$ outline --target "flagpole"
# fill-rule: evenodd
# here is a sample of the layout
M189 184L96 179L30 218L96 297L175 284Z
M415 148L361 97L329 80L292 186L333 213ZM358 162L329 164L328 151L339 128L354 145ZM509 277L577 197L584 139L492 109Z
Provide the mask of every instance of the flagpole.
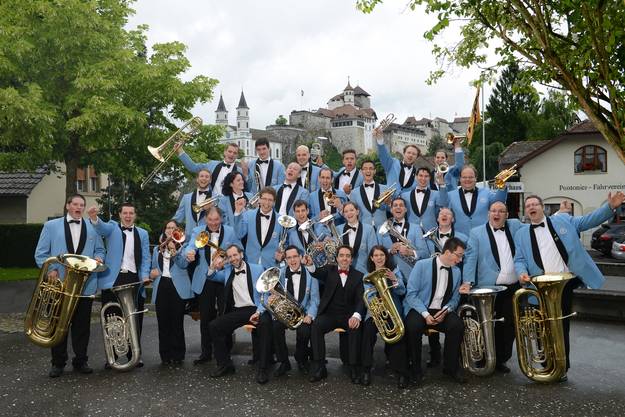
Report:
M486 176L486 163L485 140L485 110L484 105L485 103L484 86L483 82L481 86L482 92L482 147L483 169L483 187L487 187Z

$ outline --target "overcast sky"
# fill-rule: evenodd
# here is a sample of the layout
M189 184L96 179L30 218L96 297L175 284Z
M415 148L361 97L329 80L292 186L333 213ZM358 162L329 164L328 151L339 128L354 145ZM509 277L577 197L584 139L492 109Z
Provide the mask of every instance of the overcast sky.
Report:
M350 75L352 86L358 84L371 95L371 104L380 119L392 111L402 123L406 116L425 117L442 117L452 121L455 116L469 116L475 89L468 83L477 76L477 70L455 69L435 85L428 86L425 81L429 72L437 67L431 52L432 45L421 36L433 23L433 18L406 8L407 0L388 0L368 16L355 9L355 0L231 0L225 1L201 0L138 0L134 5L136 13L129 22L130 28L140 24L149 24L148 40L150 44L177 40L185 44L192 67L185 79L200 74L219 80L213 101L197 107L193 112L213 124L220 92L229 112L229 122L235 125L236 109L242 88L250 108L250 125L254 128L262 128L273 123L279 114L287 115L293 110L325 108L328 99L342 91Z

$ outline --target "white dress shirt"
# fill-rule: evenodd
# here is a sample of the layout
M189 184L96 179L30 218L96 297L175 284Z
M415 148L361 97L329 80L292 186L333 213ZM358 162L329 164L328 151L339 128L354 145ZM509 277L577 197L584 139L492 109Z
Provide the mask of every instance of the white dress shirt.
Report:
M495 284L502 285L508 285L513 284L518 281L514 268L514 263L510 245L505 232L502 230L494 231L492 225L489 225L494 236L499 257L500 271Z
M280 215L284 215L288 214L287 209L288 201L290 197L294 187L296 183L291 184L287 184L285 183L282 187L283 190L282 195L281 205L280 206L278 212ZM284 185L290 185L290 187L286 186Z
M240 268L234 268L234 274L232 287L233 289L234 306L237 308L246 307L255 305L253 301L250 297L248 286L247 277L247 266L245 262L242 262ZM246 272L238 274L235 272L241 271L241 270Z
M365 183L362 185L364 188L366 196L370 206L373 207L373 203L375 191L375 180L368 184L374 184L374 186L372 187L365 187Z
M356 230L350 229L348 232L348 239L350 247L354 247L356 236L358 230L359 224L357 223L353 224L349 224L347 225L356 228Z
M66 216L66 222L68 222L73 245L75 251L77 251L80 239L81 232L82 226L82 218L78 219L73 219L68 213ZM79 220L79 223L69 223L70 220Z
M265 163L260 163L255 165L259 167L259 169L261 182L260 187L260 189L264 188L265 184L266 184L266 180L268 169L269 164L271 160L271 158L266 159L269 162ZM261 161L260 157L259 159L258 157L258 161ZM256 190L252 190L252 192L256 192Z
M292 274L290 279L291 279L293 286L293 293L292 295L297 299L301 282L302 277L301 276L301 270L300 268L300 273L296 274L293 274L294 270L293 272L289 267L289 269L291 273Z
M414 166L410 166L412 167L404 167L402 168L404 172L404 177L403 184L400 185L403 187L405 187L408 183L410 180L412 173L414 169Z
M470 210L472 204L472 200L474 196L477 192L477 188L474 188L474 191L470 193L464 193L464 189L463 188L459 188L459 192L463 195L466 202L467 208Z
M235 164L236 163L228 164L224 161L222 161L224 165L222 165L221 169L215 183L213 190L213 194L216 195L222 195L222 190L223 182L228 174L232 172ZM230 165L229 169L226 165Z
M339 181L338 185L339 185L338 189L343 190L345 185L350 184L351 186L351 182L353 178L354 172L355 174L355 169L349 172L346 170L342 171L344 172L339 175ZM344 173L348 174L349 175L344 175Z
M562 258L548 227L545 220L543 219L544 226L534 228L534 232L535 234L545 273L551 273L568 272L569 270L566 264Z
M308 171L311 169L310 163L307 163L307 164L301 167L302 168L300 174L301 183L302 187L307 188Z
M448 273L447 269L440 269L444 266L440 260L440 257L437 257L436 263L437 277L437 281L436 290L429 306L430 309L441 309L444 296L447 289ZM424 318L430 315L427 311L422 314Z
M196 204L200 204L205 201L205 200L207 197L207 195L199 192L202 191L198 189L196 191ZM208 190L201 190L203 191L207 191Z
M423 214L423 207L422 207L425 194L424 192L417 192L417 189L421 189L418 187L413 191L415 195L415 199L417 203L417 207L418 207L420 212ZM424 189L422 189L422 190L426 190Z
M271 216L274 215L272 211L268 213L264 213L259 209L260 214L263 215L270 215L269 220L265 217L261 216L260 220L261 222L261 236L259 236L259 242L262 244L265 240L265 238L268 232L271 220Z
M121 270L125 270L129 271L133 273L137 273L134 254L134 226L132 226L132 230L123 230L122 232L125 236L125 242L121 266Z
M170 266L171 258L171 257L168 251L163 252L163 262L162 277L167 277L171 278Z
M449 238L448 236L441 237L440 235L443 234L451 234L452 232L451 228L447 231L441 231L439 228L439 231L437 233L437 237L441 248L443 247Z

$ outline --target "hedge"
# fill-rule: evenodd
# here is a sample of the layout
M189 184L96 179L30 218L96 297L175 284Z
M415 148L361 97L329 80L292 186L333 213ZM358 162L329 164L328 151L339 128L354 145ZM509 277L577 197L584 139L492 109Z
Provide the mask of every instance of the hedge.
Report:
M3 246L0 250L0 266L5 267L36 267L34 259L34 253L43 225L41 224L8 224L4 225L0 225L0 244Z

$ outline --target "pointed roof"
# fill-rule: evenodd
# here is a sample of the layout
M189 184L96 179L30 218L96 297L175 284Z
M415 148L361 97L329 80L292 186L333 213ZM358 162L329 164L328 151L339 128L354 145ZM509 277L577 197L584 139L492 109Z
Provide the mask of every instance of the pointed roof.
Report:
M354 95L359 95L370 96L370 94L368 93L358 85L354 88Z
M220 98L216 112L227 112L227 110L224 103L222 95L220 93Z
M351 90L353 90L353 88L350 83L349 76L348 78L348 83L346 87L345 86L344 91Z
M248 105L247 105L245 97L243 92L242 90L239 103L237 107L237 109L240 108L247 108L249 109Z

